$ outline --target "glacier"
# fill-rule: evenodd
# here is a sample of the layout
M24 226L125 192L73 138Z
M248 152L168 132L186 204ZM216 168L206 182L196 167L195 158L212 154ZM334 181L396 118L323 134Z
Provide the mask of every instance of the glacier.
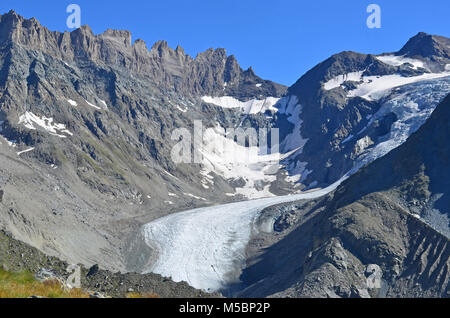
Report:
M389 113L395 113L397 118L388 134L383 136L357 159L352 170L339 180L327 188L293 195L266 198L220 205L190 210L173 214L153 221L144 225L141 229L146 244L157 253L157 258L143 271L157 273L170 278L177 282L185 281L193 287L210 292L222 290L231 284L238 282L240 272L245 265L246 255L246 248L253 235L260 230L256 224L262 210L273 205L301 200L318 198L332 192L350 175L366 164L384 155L400 145L426 121L442 98L450 91L450 76L406 84L393 89L382 102L380 109L369 118L369 124L351 139L361 140L365 138L364 131L377 120ZM300 126L300 106L295 98L284 98L279 103L278 111L295 114ZM290 105L291 111L285 110Z
M377 159L383 156L406 141L407 138L421 127L444 97L450 92L450 76L447 77L410 84L399 87L393 92L390 97L383 102L380 108L371 118L367 126L359 132L359 136L354 137L359 139L365 136L363 133L377 120L382 118L389 113L394 113L398 119L392 125L390 131L387 135L380 137L376 144L356 160L353 172L357 171L360 167Z
M143 226L141 230L147 245L158 253L157 260L146 269L143 273L153 272L168 277L177 282L186 281L190 286L210 292L218 291L224 288L229 284L234 282L232 272L242 270L246 259L245 252L246 247L253 233L257 232L256 222L262 210L267 207L277 204L291 202L299 200L319 198L335 190L347 177L347 175L335 183L326 188L315 191L292 195L246 201L190 210L170 215L153 221Z

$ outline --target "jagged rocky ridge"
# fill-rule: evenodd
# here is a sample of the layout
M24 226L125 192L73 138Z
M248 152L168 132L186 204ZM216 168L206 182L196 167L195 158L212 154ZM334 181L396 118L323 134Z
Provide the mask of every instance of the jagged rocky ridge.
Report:
M257 77L251 68L245 71L241 68L233 55L227 56L225 49L210 49L193 58L186 54L183 49L179 46L174 50L168 46L167 41L159 41L149 50L143 40L138 39L132 44L130 31L109 29L100 35L94 35L89 26L83 26L72 32L53 32L40 25L36 19L25 19L12 11L0 18L2 32L0 36L1 43L19 45L29 50L38 51L43 54L62 60L68 63L81 63L86 66L93 64L127 69L130 73L142 75L158 87L172 90L187 95L213 95L224 92L240 98L252 98L256 96L281 96L285 90L284 86ZM261 87L255 87L256 83L261 83ZM224 83L228 84L224 90Z

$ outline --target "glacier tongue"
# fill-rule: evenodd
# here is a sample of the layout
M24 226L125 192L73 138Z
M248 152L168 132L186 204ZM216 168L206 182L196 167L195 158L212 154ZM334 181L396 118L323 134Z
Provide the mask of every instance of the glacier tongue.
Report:
M252 232L257 230L255 224L260 212L265 208L272 205L304 199L311 199L321 197L334 190L346 177L340 180L327 188L316 191L294 195L240 202L191 210L173 214L151 222L143 226L142 230L146 244L158 252L157 260L144 272L154 272L170 278L177 282L185 281L195 288L211 291L216 291L220 290L236 280L239 275L233 278L232 272L240 272L245 261L245 249L251 238Z

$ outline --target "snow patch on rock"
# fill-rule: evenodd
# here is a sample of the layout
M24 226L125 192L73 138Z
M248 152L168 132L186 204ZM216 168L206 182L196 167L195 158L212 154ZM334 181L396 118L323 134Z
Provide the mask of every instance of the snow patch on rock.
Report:
M276 108L272 107L279 101L279 98L272 97L268 97L262 100L254 99L244 102L240 101L233 97L229 96L215 97L207 96L203 96L201 99L206 103L212 104L220 107L227 108L234 108L241 109L242 112L246 114L252 114L263 113L268 110L276 112Z
M73 100L69 99L68 102L69 104L75 107L78 106L77 102Z
M201 173L204 177L202 185L207 190L214 182L211 172L221 176L227 180L243 180L246 184L236 188L236 194L240 194L248 198L257 198L275 196L269 190L271 182L276 181L276 173L280 168L279 162L282 157L279 153L271 153L267 154L263 153L259 147L246 147L225 136L220 132L220 127L206 129L203 135L203 145L199 146L200 152L203 156L203 167Z
M285 180L287 181L298 180L296 182L305 180L306 178L312 171L306 169L307 163L295 159L298 155L302 153L303 148L308 140L302 137L301 133L301 129L303 122L301 118L302 107L297 97L293 95L289 96L283 97L277 105L279 114L283 114L287 116L287 120L294 125L292 132L286 136L280 146L281 151L286 157L283 163L287 165L286 169L290 177Z
M357 72L353 72L337 76L324 83L323 86L325 90L330 90L339 87L344 83L348 81L355 81L357 82L361 80L362 75L365 71L359 71Z
M358 85L356 89L349 91L347 97L356 97L358 96L368 100L378 100L390 93L392 89L398 87L409 84L418 82L450 76L450 72L446 72L440 73L426 73L421 75L409 77L404 77L398 74L389 75L381 76L368 76L362 78L363 83Z
M190 193L183 193L184 195L195 199L198 200L206 201L206 199L202 197L197 196Z
M86 100L86 103L90 106L96 109L101 110L101 108L97 106L96 105L91 103Z
M20 155L31 151L35 149L36 148L32 147L31 148L21 151L17 152L17 155L20 156Z
M64 124L54 123L54 118L40 117L32 113L27 111L26 113L20 116L18 124L21 124L28 129L33 130L41 129L52 135L62 138L67 138L67 135L74 135L68 130Z
M425 68L423 69L428 69L423 61L416 59L408 58L403 56L389 55L386 55L382 56L377 56L376 58L382 62L389 65L394 66L399 66L408 63L412 65L414 69Z

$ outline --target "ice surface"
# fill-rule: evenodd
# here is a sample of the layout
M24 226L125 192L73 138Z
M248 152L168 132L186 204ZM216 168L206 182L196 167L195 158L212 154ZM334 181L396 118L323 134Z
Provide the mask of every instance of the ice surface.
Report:
M206 190L214 183L213 178L210 173L212 172L223 177L225 179L241 179L246 183L241 187L236 188L236 194L241 194L248 198L257 198L275 196L269 191L270 183L276 180L275 172L280 168L279 161L284 157L278 153L274 153L264 154L259 147L247 147L240 145L232 139L224 136L220 131L220 127L206 129L203 135L203 144L197 146L203 156L203 165L201 173L204 177L203 182L203 186Z
M370 120L366 128L360 131L361 134L376 121L381 119L389 113L394 113L398 119L392 125L389 133L379 139L377 145L372 148L358 159L355 165L356 170L363 165L383 156L393 149L405 142L407 138L421 127L429 117L439 103L446 95L450 93L450 75L448 77L410 84L397 88L396 92L383 104ZM357 137L360 138L365 136L363 134Z
M287 116L287 120L294 125L293 131L285 137L277 153L265 154L262 149L255 147L247 147L237 144L234 140L225 137L220 132L220 127L206 130L203 136L203 145L197 146L201 151L204 159L201 173L204 177L202 184L205 189L209 189L213 183L212 172L219 175L228 180L238 179L245 184L236 188L234 196L239 194L251 199L275 196L270 191L270 184L276 180L276 175L286 162L289 167L289 175L285 180L293 184L302 178L306 177L310 171L305 171L306 163L296 162L290 162L288 158L300 153L307 140L301 137L300 129L302 124L300 117L302 109L296 96L291 95L278 99L266 99L266 104L262 105L262 101L255 100L243 103L233 98L225 97L216 98L204 97L203 101L229 108L240 108L246 113L253 113L267 109L271 109Z
M236 270L241 270L245 259L245 249L251 237L251 233L256 230L255 223L261 210L271 205L305 199L318 198L334 190L345 178L345 177L327 188L316 191L294 195L240 202L191 210L173 214L146 224L142 229L146 244L158 252L157 261L144 271L153 272L172 278L175 282L186 281L193 287L209 291L217 291L230 283L228 274Z
M390 91L394 88L413 83L450 76L450 72L446 72L440 73L426 73L421 75L409 77L404 77L398 74L389 75L383 76L368 76L362 78L363 83L358 85L356 89L349 91L348 97L354 97L358 96L364 98L368 100L378 100L383 97L390 93Z

